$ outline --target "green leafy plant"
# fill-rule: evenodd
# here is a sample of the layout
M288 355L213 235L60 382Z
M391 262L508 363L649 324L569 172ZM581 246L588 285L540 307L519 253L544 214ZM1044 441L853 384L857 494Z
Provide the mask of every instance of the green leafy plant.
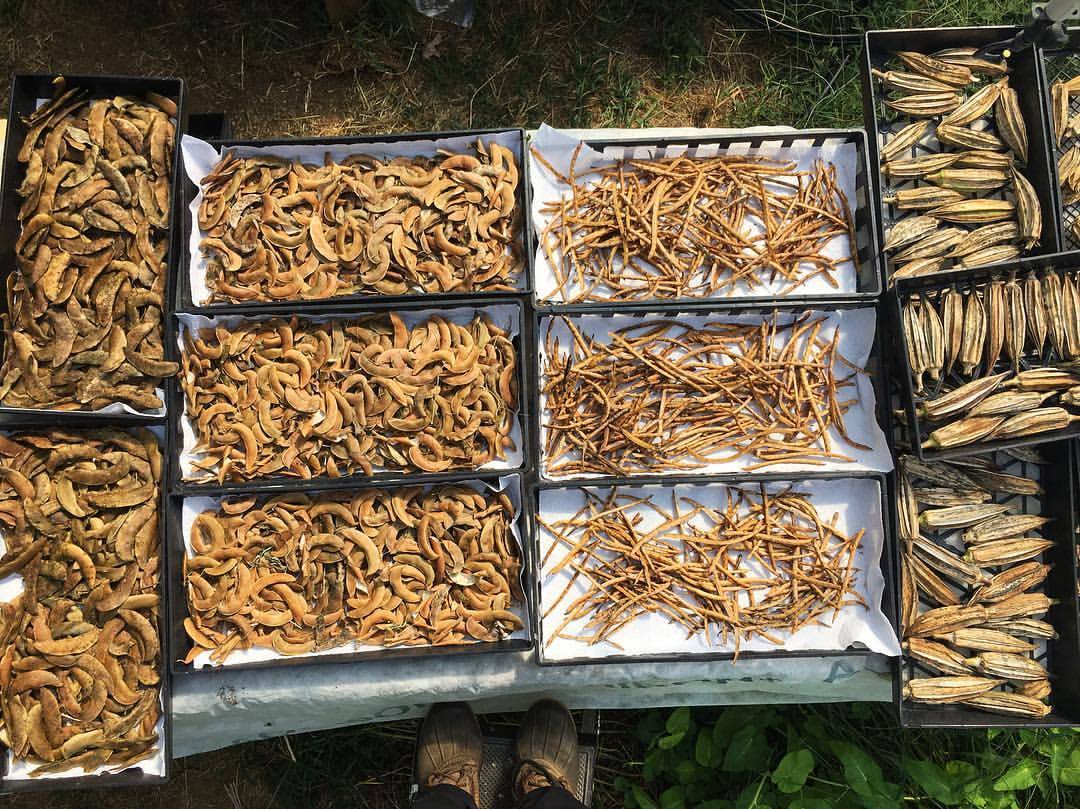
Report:
M1054 729L1011 732L998 729L966 732L926 731L901 732L887 711L879 706L856 704L848 706L791 707L765 706L651 711L642 716L636 733L645 751L635 777L624 775L614 781L627 809L898 809L905 806L1004 809L1074 807L1080 799L1080 731Z

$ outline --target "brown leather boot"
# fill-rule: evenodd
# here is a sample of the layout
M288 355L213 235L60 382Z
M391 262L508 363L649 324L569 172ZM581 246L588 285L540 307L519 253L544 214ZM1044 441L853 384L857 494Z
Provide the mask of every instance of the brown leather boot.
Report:
M479 725L470 707L465 702L438 703L431 707L419 730L416 755L416 779L421 789L443 784L459 787L470 795L475 803L479 797L479 773L482 760L483 741Z
M514 779L514 796L519 800L534 789L552 786L560 786L573 794L577 784L579 755L577 733L570 713L561 703L548 699L537 702L530 708L519 729L515 746L518 764Z

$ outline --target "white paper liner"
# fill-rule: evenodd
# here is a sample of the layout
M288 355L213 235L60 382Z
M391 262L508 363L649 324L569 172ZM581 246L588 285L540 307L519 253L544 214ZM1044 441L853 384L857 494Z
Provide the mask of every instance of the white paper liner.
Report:
M439 149L454 151L470 151L480 137L485 143L494 142L512 151L518 159L524 152L521 131L506 131L496 133L423 140L346 144L328 141L324 144L285 144L260 147L239 145L218 150L205 141L185 134L180 141L184 168L189 179L199 190L189 205L192 226L188 235L189 261L187 272L181 274L181 284L187 279L192 301L197 304L209 304L211 293L206 283L207 258L199 247L206 234L198 226L198 211L203 199L201 182L220 160L226 150L243 157L261 155L297 159L306 163L323 164L327 156L334 162L339 162L351 155L364 154L381 158L408 157L434 157ZM526 285L525 271L523 267L514 282L517 289L522 291ZM519 183L524 182L524 167L519 165ZM409 290L419 298L428 293ZM363 296L378 299L377 293Z
M857 202L858 152L855 143L829 143L813 146L808 138L805 143L783 148L766 145L751 150L745 143L725 147L718 144L653 146L623 146L616 143L604 145L602 152L583 144L575 163L575 174L580 175L593 168L610 164L621 158L654 158L686 154L702 158L723 154L767 157L797 163L797 170L810 171L818 159L836 165L838 186L852 207ZM694 296L703 299L727 299L754 296L778 296L788 289L785 299L827 294L833 295L857 292L857 272L849 238L845 233L832 238L824 247L823 254L842 261L833 272L836 287L821 273L794 287L783 277L771 280L762 277L752 288L744 281L705 296ZM536 150L561 174L568 177L572 156L580 143L611 137L611 131L602 129L578 131L573 136L543 123L532 138L531 149ZM570 195L570 186L557 178L530 153L532 193L531 213L534 230L539 239L554 215L543 211L545 205ZM558 280L542 244L538 242L534 262L536 301L551 304L573 300L584 288L572 278L560 292ZM695 137L692 130L683 135L690 141ZM581 180L591 186L596 177Z
M855 391L857 400L844 415L844 426L853 440L870 448L862 449L849 445L834 425L828 432L835 451L848 456L853 460L827 459L818 464L793 462L771 464L757 471L765 473L847 471L891 471L893 464L884 434L876 420L876 396L872 382L867 373L859 373L851 380L855 385L843 388L846 399ZM837 352L856 367L865 368L873 344L876 326L876 313L871 307L814 313L825 316L818 338L830 342L835 329L840 329ZM690 328L701 328L711 323L759 323L772 320L773 315L728 315L680 313L674 318L648 317L644 318L621 315L581 315L572 317L575 327L583 334L605 344L610 343L610 334L618 329L650 322L668 322ZM537 336L538 350L540 357L540 391L545 387L546 344L549 326L553 336L558 337L561 353L565 356L572 345L572 335L560 315L541 316ZM760 460L753 455L747 454L735 459L715 461L697 468L672 472L636 471L633 475L664 474L710 474L743 472ZM539 405L541 414L540 469L544 477L551 480L590 479L604 476L597 473L588 473L551 475L546 451L548 416L545 394L541 393ZM799 315L783 312L776 315L780 324L791 323ZM835 371L842 377L854 372L840 362Z
M396 313L410 329L436 315L450 322L466 325L476 316L485 314L494 324L507 331L508 338L512 340L520 335L520 309L511 303L483 307L461 306L441 309L397 310ZM183 335L186 331L223 326L230 330L240 324L289 317L278 312L256 317L241 315L209 317L177 312L178 325L177 338L179 352L184 353ZM449 470L455 471L511 470L520 467L523 456L523 442L521 418L524 390L519 390L519 404L512 423L510 436L514 443L514 448L506 450L506 459L494 459L475 470ZM197 481L213 480L212 476L197 470L192 463L198 456L190 450L196 445L197 438L186 410L186 396L183 416L180 420L183 439L180 455L180 466L183 479ZM314 323L323 323L335 320L355 320L377 312L352 313L345 315L301 315L302 319ZM278 475L257 479L270 480L285 477ZM388 471L388 468L375 466L374 472ZM515 358L520 369L523 358L519 355Z
M221 668L277 660L284 660L356 653L360 654L387 651L387 646L359 643L354 641L331 648L295 655L283 655L271 648L260 647L238 648L219 664L212 661L210 651L201 652L192 663L194 668ZM516 474L499 477L497 486L489 482L471 480L451 484L468 486L478 492L506 493L513 506L511 533L522 563L522 590L527 591L524 581L523 541L518 522L522 508L522 497L520 479ZM196 555L191 542L192 527L197 516L207 510L217 510L224 497L195 496L184 499L182 509L182 531L186 559ZM530 622L525 601L517 601L508 609L523 620L524 628L509 635L509 639L528 639ZM448 650L484 643L482 641L468 640L459 645L443 647L420 646L403 648L444 648ZM425 486L424 491L441 486L452 485L444 483L433 483Z
M865 528L853 565L857 570L853 589L865 600L867 607L853 605L842 608L829 626L806 626L793 634L784 630L773 633L784 641L780 647L758 636L740 643L739 652L794 651L844 651L858 644L870 651L893 656L901 654L898 640L880 606L885 584L879 561L885 546L881 508L881 491L877 480L865 478L765 483L768 492L778 492L788 488L807 494L824 521L838 514L837 529L849 536ZM547 573L569 550L538 522L539 557L542 561L554 543L556 547L540 575L540 603L537 608L542 617L539 643L545 659L563 661L651 655L689 655L736 651L731 637L726 643L715 633L710 641L702 632L687 638L685 628L658 612L639 616L610 637L622 650L603 642L592 644L560 637L551 642L550 636L565 619L564 609L589 589L581 576L550 615L546 615L574 573L568 566L553 576ZM708 507L723 509L726 503L728 483L667 486L618 486L619 494L650 498L660 508L670 511L672 495L692 498ZM571 517L587 503L582 487L544 490L540 491L539 518L549 524ZM652 510L638 506L623 512L630 518L641 515L640 531L646 532L660 525L663 519ZM588 616L565 626L563 635L587 635ZM610 487L596 487L591 490L602 498L609 494ZM759 483L729 485L757 490ZM829 622L831 612L820 617L823 622Z
M124 771L137 769L148 775L164 777L166 765L165 752L164 702L162 692L167 687L167 680L163 676L158 693L161 712L155 728L158 738L154 755L136 763L110 767L106 765L85 774L79 766L64 772L41 774L31 777L30 772L42 764L14 758L12 750L5 748L6 772L2 782L25 781L60 780L88 776L111 775ZM24 592L23 577L19 574L13 574L0 579L0 601L7 602ZM164 426L157 425L147 428L163 441ZM7 548L2 526L0 526L0 554L5 553ZM43 426L17 431L30 433L48 428ZM3 430L2 435L11 436L17 433ZM161 655L167 654L163 637ZM165 553L163 539L158 552ZM158 513L158 519L164 521L164 513ZM162 584L159 572L159 591Z

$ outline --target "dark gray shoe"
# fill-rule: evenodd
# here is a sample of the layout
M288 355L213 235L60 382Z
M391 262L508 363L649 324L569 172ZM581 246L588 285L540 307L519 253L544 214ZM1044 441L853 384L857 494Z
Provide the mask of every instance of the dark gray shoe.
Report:
M465 702L438 703L431 707L420 728L417 741L416 760L416 778L420 789L446 784L458 787L465 791L477 802L479 795L479 773L482 760L483 743L479 725L470 707Z
M534 789L552 786L560 786L573 794L577 783L579 754L577 733L570 713L561 703L548 699L537 701L529 710L519 729L515 746L518 764L514 779L514 794L519 800Z

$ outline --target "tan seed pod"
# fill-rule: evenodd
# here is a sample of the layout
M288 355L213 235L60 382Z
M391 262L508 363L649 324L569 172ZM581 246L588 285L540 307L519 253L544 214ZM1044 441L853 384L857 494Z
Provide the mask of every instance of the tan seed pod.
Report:
M943 118L941 122L948 125L963 126L971 123L985 115L994 107L1002 88L1001 82L995 82L984 86L971 95L958 107Z
M1034 650L1034 645L1007 633L1003 631L974 627L970 627L934 636L936 640L947 642L955 647L977 651L999 652L1020 654Z
M946 449L969 445L984 439L991 435L1005 421L1004 417L979 417L964 418L930 432L928 439L921 444L924 449Z
M1074 421L1079 420L1080 416L1073 416L1061 407L1043 407L1023 413L1016 414L1007 418L1005 422L995 429L990 436L990 440L1000 440L1035 435L1065 429Z
M997 169L1008 170L1013 166L1014 160L1011 154L1005 152L972 149L954 154L956 158L953 167L958 168Z
M966 412L1000 387L1008 374L1004 372L990 376L978 378L934 399L920 403L918 410L921 417L930 420L942 420Z
M1080 242L1080 219L1076 219L1072 224L1070 228L1070 233L1075 241Z
M1019 231L1015 222L1007 221L985 225L968 232L953 248L948 255L952 257L963 257L998 245L1004 242L1014 241L1018 236Z
M951 126L947 124L939 124L935 131L936 137L943 144L964 149L987 151L1003 151L1006 147L1005 143L991 132L984 130L976 130L969 127Z
M910 478L901 470L897 477L897 491L898 529L902 540L909 546L914 537L918 536L919 532L918 521L918 504L913 495Z
M1080 386L1072 387L1060 394L1059 400L1062 405L1073 407L1080 407Z
M943 371L946 375L950 373L960 353L963 335L963 322L964 316L962 295L955 289L950 287L943 292L940 302L946 346L946 360Z
M972 699L993 689L1002 683L1002 680L971 676L946 676L940 677L910 680L904 688L904 697L912 701L931 704L946 703L953 703Z
M953 588L942 578L920 557L911 554L909 562L916 587L916 591L923 600L939 606L961 606L961 600ZM914 621L907 625L912 626Z
M1026 127L1020 107L1017 92L1007 85L1007 80L1002 80L1003 84L994 106L996 128L1001 137L1021 162L1026 163L1028 155L1028 140Z
M1015 688L1015 693L1024 697L1037 700L1048 700L1051 694L1051 686L1048 679L1041 679L1017 684Z
M1038 367L1021 371L1004 383L1005 387L1016 388L1020 390L1050 391L1066 389L1075 385L1080 385L1080 376L1068 370L1052 367Z
M991 282L988 288L987 299L987 336L984 346L984 367L990 373L997 363L1004 342L1005 330L1005 281L996 280Z
M1043 287L1039 278L1032 272L1024 281L1025 312L1027 324L1028 345L1037 355L1042 353L1046 342L1047 332L1047 312L1043 297Z
M997 652L983 652L966 660L966 664L982 674L992 677L997 677L1012 681L1033 681L1046 679L1047 673L1043 666L1033 659L1016 654Z
M885 105L890 108L905 115L915 118L927 118L950 112L960 106L962 99L961 94L950 92L942 93L917 93L886 101Z
M994 576L973 594L972 600L977 603L998 601L1011 596L1031 589L1043 583L1049 573L1050 565L1040 563L1036 561L1031 561L1015 565ZM996 649L995 651L1016 651L1011 649Z
M999 692L990 692L978 696L963 700L963 704L983 710L1004 715L1041 718L1050 713L1050 706L1038 700L1017 693Z
M982 224L999 221L1014 216L1016 211L1016 205L1012 201L1006 200L982 199L964 199L930 208L930 214L948 222L971 224Z
M988 60L977 55L977 48L955 48L937 52L932 55L933 57L950 64L967 67L973 74L993 77L1006 75L1008 68L1004 62L997 62Z
M1064 273L1062 277L1062 297L1065 338L1065 351L1068 359L1072 360L1080 358L1080 294L1070 273Z
M891 228L884 244L883 250L894 250L917 241L928 236L938 229L939 221L933 217L922 215L904 217Z
M947 464L924 461L910 455L905 455L901 457L901 462L906 473L913 478L924 480L935 485L960 489L973 489L979 487L969 475Z
M925 210L965 200L964 195L950 189L939 188L935 186L924 186L916 188L906 188L887 190L882 196L882 200L885 204L894 206L901 210Z
M1069 116L1069 95L1063 83L1055 82L1051 87L1052 103L1052 114L1053 124L1057 147L1061 146Z
M1002 415L1009 415L1040 407L1043 402L1054 394L1034 391L1005 391L988 397L970 410L969 415L995 416Z
M970 545L980 544L991 541L1020 537L1029 532L1040 528L1052 520L1040 515L1018 514L1002 514L973 525L963 532L963 541Z
M1022 174L1014 168L1012 172L1013 189L1016 200L1016 210L1020 239L1024 247L1029 250L1038 244L1042 233L1042 221L1041 206L1037 195L1029 180Z
M901 588L901 600L900 621L901 635L906 635L906 629L915 619L918 613L918 597L907 552L902 552L900 558Z
M905 342L912 379L916 391L920 392L923 387L923 377L929 365L929 348L926 343L925 336L921 323L920 311L920 300L916 297L912 297L904 306L902 312L903 323L905 331Z
M1026 326L1023 295L1023 290L1018 282L1013 278L1005 285L1004 346L1005 350L1014 371L1019 370L1020 361L1023 355L1026 333Z
M988 503L976 506L961 506L937 509L929 509L920 513L919 524L924 528L938 531L951 530L969 527L1003 514L1009 510L1010 506L1003 504Z
M1073 145L1061 155L1058 161L1057 166L1058 177L1060 185L1064 188L1070 185L1074 172L1080 169L1080 147Z
M968 254L958 260L957 265L964 268L985 266L1015 259L1021 255L1021 250L1014 245L1004 244L998 244Z
M924 638L912 637L907 640L904 645L908 656L917 663L935 673L947 675L966 676L972 674L972 667L968 665L963 655L935 641Z
M947 507L979 504L988 502L991 496L989 492L978 490L957 490L939 487L912 487L912 493L916 503L937 507Z
M1044 621L1031 618L1006 618L1002 619L990 619L985 623L986 628L997 629L1017 636L1048 640L1056 639L1058 634L1052 625Z
M885 162L896 159L907 152L924 137L930 125L930 120L920 120L905 126L891 136L887 142L879 150L880 159Z
M974 484L985 491L1033 496L1043 494L1043 489L1038 481L1020 476L986 470L972 470L967 474Z
M959 358L961 374L969 377L979 365L986 336L987 327L985 310L977 292L967 292L964 311L963 336Z
M994 567L1004 565L1010 565L1036 558L1055 543L1051 541L1039 539L1007 539L973 545L965 554L964 559L981 567Z
M901 265L892 271L889 278L890 286L895 280L935 274L944 270L948 260L943 257L930 257L911 261Z
M894 262L903 263L926 258L935 258L945 255L964 237L966 231L955 227L939 228L923 237L915 243L908 246L893 257Z
M929 301L925 301L920 308L920 323L925 339L928 350L927 359L927 372L932 380L939 380L945 360L945 351L943 326L935 306Z
M910 635L927 637L971 626L975 626L986 622L990 617L986 607L979 605L959 605L940 607L930 610L920 615L912 625L910 629Z
M986 606L987 620L1011 619L1020 618L1039 618L1048 611L1055 601L1041 593L1022 593Z
M965 87L973 82L974 78L971 70L967 66L951 64L914 51L901 51L896 53L897 58L910 70L955 87Z
M955 89L949 84L932 79L922 74L899 71L883 71L876 69L872 69L872 75L881 81L886 88L916 93L934 93L938 92L955 93Z
M958 155L950 153L938 153L921 155L914 158L900 159L883 163L882 172L892 180L903 179L917 179L950 166L956 161Z
M1042 276L1042 288L1043 298L1047 319L1047 327L1051 345L1058 359L1065 359L1065 343L1064 308L1061 279L1055 272L1049 271Z
M913 548L918 557L933 569L953 582L968 586L987 584L991 581L991 576L974 565L965 561L950 550L919 534L913 540Z
M941 187L948 188L967 194L977 194L991 191L1001 187L1009 181L1009 175L1000 169L952 168L947 168L934 171L926 175L925 180Z

